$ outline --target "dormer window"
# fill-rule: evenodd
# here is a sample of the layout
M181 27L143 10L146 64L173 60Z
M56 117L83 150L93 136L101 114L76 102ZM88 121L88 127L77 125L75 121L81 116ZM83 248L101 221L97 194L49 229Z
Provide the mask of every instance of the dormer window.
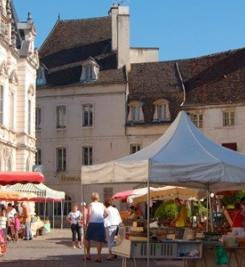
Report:
M131 122L143 122L144 120L144 118L142 110L142 103L138 101L133 101L129 103L129 112L128 121Z
M45 85L46 83L45 68L42 66L38 69L37 74L36 84L39 86Z
M89 59L89 60L83 63L82 67L82 71L80 79L81 82L87 82L96 81L98 78L99 70L99 66L93 59Z
M169 121L170 119L169 104L168 100L162 99L161 99L154 102L154 114L153 121L159 122L164 121Z

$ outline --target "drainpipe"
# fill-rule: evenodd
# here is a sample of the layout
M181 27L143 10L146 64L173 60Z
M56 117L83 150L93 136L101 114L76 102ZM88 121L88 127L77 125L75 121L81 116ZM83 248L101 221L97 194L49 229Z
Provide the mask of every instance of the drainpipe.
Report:
M181 104L180 103L181 108L185 103L186 99L186 90L183 80L179 67L178 63L176 62L175 64L178 75L178 79L179 78L181 83L181 87L183 91L183 100Z

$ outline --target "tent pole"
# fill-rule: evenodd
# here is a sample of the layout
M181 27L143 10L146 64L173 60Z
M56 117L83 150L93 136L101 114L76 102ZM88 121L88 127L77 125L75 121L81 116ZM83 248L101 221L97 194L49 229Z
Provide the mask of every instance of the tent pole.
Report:
M210 191L209 194L209 209L210 215L209 213L210 223L210 229L212 233L214 231L213 226L213 214L212 210L213 206L212 208L212 202L210 194Z
M63 229L63 216L64 212L63 208L64 208L63 202L61 199L61 229Z
M150 167L151 163L150 159L148 165L148 169L147 186L147 217L147 267L150 267L150 177Z
M46 218L46 198L45 196L45 200L44 211L44 222Z
M53 202L53 230L54 228L54 221L55 223L54 214L54 199Z
M207 191L207 217L206 228L206 232L208 232L209 228L209 188Z

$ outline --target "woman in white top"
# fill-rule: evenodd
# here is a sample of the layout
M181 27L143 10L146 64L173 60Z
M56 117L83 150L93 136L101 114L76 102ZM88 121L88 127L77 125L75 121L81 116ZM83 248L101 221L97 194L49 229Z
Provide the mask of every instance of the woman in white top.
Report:
M87 252L86 258L84 259L89 260L91 260L90 249L91 245L91 241L93 241L97 242L97 256L95 261L97 262L101 262L101 257L102 243L105 242L105 233L104 222L104 218L106 215L105 206L100 202L99 201L99 194L97 193L92 193L91 198L92 202L89 204L88 211L88 225L86 235L86 240L85 244Z
M82 218L81 212L78 210L78 206L77 205L73 205L72 210L68 215L67 217L67 221L70 223L71 227L72 234L73 248L76 248L76 234L77 236L77 247L80 248L81 248L81 227L80 222Z
M105 203L106 211L108 215L105 219L105 225L107 244L109 252L109 257L108 255L107 260L113 260L112 249L112 248L114 245L114 239L118 232L120 223L122 222L121 217L117 208L113 207L111 201L106 201Z
M0 213L0 229L2 229L4 233L6 239L7 233L7 222L6 209L7 208L3 207Z

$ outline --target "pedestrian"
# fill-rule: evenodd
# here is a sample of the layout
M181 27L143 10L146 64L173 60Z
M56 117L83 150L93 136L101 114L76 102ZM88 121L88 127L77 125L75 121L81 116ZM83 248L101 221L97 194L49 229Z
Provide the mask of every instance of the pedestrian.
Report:
M19 233L19 232L21 228L20 220L19 219L18 214L17 212L14 216L14 218L12 220L14 231L14 240L17 241L18 241Z
M5 239L7 238L7 219L6 212L6 208L3 206L0 213L0 230L1 228L4 235Z
M72 211L68 214L67 219L67 220L70 224L72 233L72 240L73 248L81 248L81 223L82 215L80 211L78 209L78 205L74 204L72 208ZM77 239L76 237L77 234ZM76 244L77 242L77 246Z
M177 214L175 218L171 223L171 225L174 225L176 227L180 227L182 228L186 226L188 222L188 209L186 203L186 201L182 201L181 199L177 198L175 198L175 203L177 207Z
M32 240L31 222L31 216L29 208L26 203L22 202L21 206L22 208L22 213L21 215L23 219L23 222L25 226L25 235L24 240Z
M122 220L118 210L116 207L112 206L112 204L110 200L109 200L105 202L107 217L105 217L105 223L106 237L109 254L107 258L107 260L113 260L114 258L113 254L112 253L112 248L114 245L114 239L117 234L119 229L119 225L121 224Z
M99 194L95 192L90 196L92 201L89 205L88 210L88 225L86 233L85 243L86 251L86 260L91 260L90 250L91 246L91 241L93 241L97 242L97 256L95 260L96 262L100 262L102 261L101 256L102 245L105 240L105 234L104 219L107 215L105 207L100 201Z

